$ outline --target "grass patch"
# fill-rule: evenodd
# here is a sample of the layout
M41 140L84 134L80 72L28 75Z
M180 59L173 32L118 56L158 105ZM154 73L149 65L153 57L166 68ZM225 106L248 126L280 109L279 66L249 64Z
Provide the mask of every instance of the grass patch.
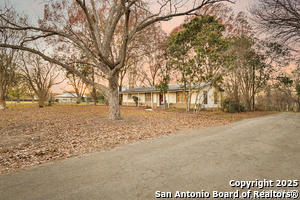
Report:
M226 118L230 118L230 116L221 116L221 118L228 119Z

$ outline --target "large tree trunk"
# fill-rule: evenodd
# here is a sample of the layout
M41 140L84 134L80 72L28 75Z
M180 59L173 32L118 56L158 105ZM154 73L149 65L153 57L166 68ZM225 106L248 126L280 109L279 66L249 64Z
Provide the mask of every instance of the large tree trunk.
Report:
M299 112L300 110L300 94L298 97L298 103L297 101L298 107L297 111Z
M81 97L82 96L78 95L76 100L76 104L80 104L81 102Z
M122 90L122 84L123 80L121 79L120 78L119 91L120 93Z
M122 105L123 96L120 96L123 94L119 94L119 105ZM119 87L119 92L122 92L122 79L121 79Z
M166 100L166 93L164 92L163 94L164 98L163 96L164 100L164 109L166 110L167 109ZM169 102L168 101L168 103L169 103Z
M192 94L191 87L191 79L189 83L189 87L188 100L188 111L190 111L191 107L191 98Z
M252 100L251 95L247 95L246 97L245 95L247 105L247 109L248 111L252 111L252 103L251 98Z
M0 87L0 110L7 108L6 107L6 95L5 97L2 85Z
M270 111L271 97L271 87L269 84L267 87L267 110Z
M109 106L109 119L116 120L121 119L120 110L119 102L118 85L118 74L116 75L110 79L109 80L108 94L107 94Z
M91 93L91 95L93 99L94 106L98 105L97 104L97 92L94 86Z
M93 95L92 99L93 97L93 103L95 107L97 104L97 95L95 98Z
M42 108L44 107L45 99L45 97L39 97L39 107Z
M181 95L185 98L186 112L190 111L189 110L188 103L188 97L186 93L186 83L187 85L186 81L182 82L184 83L184 89L183 93L185 94Z
M7 108L6 107L6 99L3 94L0 94L0 110Z

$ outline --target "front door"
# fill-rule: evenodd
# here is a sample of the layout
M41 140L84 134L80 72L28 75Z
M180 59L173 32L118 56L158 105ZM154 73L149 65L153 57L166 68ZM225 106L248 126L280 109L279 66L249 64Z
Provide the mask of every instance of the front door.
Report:
M160 93L159 98L159 105L163 105L164 104L163 97L163 93Z

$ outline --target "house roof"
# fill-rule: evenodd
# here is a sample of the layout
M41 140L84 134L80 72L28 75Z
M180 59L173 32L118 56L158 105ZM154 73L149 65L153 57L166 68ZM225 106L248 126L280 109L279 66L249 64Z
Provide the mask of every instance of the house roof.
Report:
M63 94L57 95L56 94L55 98L59 97L57 98L77 98L77 94L76 93L72 93L64 92ZM83 95L84 98L88 97L86 96L88 95Z
M156 86L149 87L145 87L140 86L130 89L126 90L119 93L139 93L156 92L161 92L154 87ZM183 86L182 84L180 85L169 85L169 87L168 91L181 91L183 90ZM207 83L201 83L200 86L192 88L194 89L198 89L206 86L212 84L212 81ZM214 83L213 84L215 87L219 87L220 91L224 91L221 87Z

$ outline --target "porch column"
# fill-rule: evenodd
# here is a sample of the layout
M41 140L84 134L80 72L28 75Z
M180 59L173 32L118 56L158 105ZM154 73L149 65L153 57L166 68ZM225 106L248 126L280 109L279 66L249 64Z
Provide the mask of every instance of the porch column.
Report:
M128 105L128 100L129 94L127 92L127 107Z
M139 92L138 94L138 108L139 106Z
M168 92L168 109L170 104L169 97L169 90Z
M151 91L151 106L153 109L153 96Z

